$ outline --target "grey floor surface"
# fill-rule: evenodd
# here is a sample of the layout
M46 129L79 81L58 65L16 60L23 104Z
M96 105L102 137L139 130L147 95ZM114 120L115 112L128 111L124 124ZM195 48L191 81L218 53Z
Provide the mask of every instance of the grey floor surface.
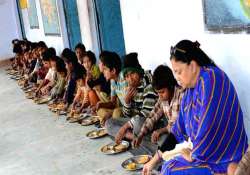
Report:
M105 155L99 151L103 145L110 143L111 139L107 137L96 140L89 139L84 135L95 127L92 126L84 127L77 124L71 124L65 121L65 117L59 117L49 111L46 105L35 105L32 100L26 99L22 91L14 80L9 79L5 73L4 69L0 69L0 175L126 175L141 174L138 172L127 172L121 168L121 163L132 155L128 152L115 155Z

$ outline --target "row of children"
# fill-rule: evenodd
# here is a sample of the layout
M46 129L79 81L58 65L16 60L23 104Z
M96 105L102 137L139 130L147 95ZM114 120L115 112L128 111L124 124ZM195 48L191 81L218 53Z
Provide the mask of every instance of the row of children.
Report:
M248 147L248 142L243 122L243 116L235 89L227 76L199 47L199 43L186 40L180 41L175 47L171 47L170 58L173 71L166 65L161 65L157 67L152 75L150 71L144 70L139 62L137 53L131 53L123 56L123 65L120 56L114 52L104 51L99 55L99 66L96 65L96 58L94 52L86 51L83 44L77 44L74 52L67 48L61 53L61 57L56 56L55 48L48 48L44 42L32 43L28 41L13 40L13 50L16 55L12 64L13 69L17 70L25 76L27 86L32 83L37 84L36 96L50 96L53 102L60 101L64 102L64 111L69 110L72 114L85 112L88 107L92 113L98 115L101 126L106 128L109 135L113 137L118 144L124 139L128 141L135 147L142 147L150 154L156 154L144 167L142 173L146 175L158 164L162 165L161 173L165 175L172 174L232 174L238 168L238 164ZM192 146L182 148L178 155L173 157L169 161L161 162L164 153L174 149L177 144L189 140ZM68 119L73 122L80 121L79 115L69 115Z

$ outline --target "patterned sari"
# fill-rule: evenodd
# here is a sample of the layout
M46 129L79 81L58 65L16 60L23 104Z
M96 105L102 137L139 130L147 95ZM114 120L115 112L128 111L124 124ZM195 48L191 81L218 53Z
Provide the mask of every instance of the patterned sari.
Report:
M225 174L227 171L228 164L232 162L239 162L244 154L248 146L248 141L243 122L243 116L239 101L234 86L225 73L217 67L210 67L206 68L201 68L200 75L194 88L187 89L182 100L180 112L179 116L171 131L179 142L182 142L190 137L193 144L192 155L193 162L187 162L181 155L169 161L165 162L162 168L161 174L166 175L203 174L201 175L220 174Z

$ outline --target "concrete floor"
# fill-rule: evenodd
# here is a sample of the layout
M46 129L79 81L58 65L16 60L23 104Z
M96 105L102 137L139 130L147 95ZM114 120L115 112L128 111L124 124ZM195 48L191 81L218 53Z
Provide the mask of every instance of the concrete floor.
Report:
M103 145L110 143L111 139L107 137L96 140L89 139L84 135L95 127L91 126L85 127L75 124L66 123L64 116L59 118L48 110L47 105L36 105L30 100L26 99L23 92L18 86L16 81L9 79L5 73L4 69L0 69L0 175L15 175L19 174L26 175L108 175L124 175L141 174L138 172L128 172L122 169L121 163L132 155L128 152L115 155L105 155L99 151Z

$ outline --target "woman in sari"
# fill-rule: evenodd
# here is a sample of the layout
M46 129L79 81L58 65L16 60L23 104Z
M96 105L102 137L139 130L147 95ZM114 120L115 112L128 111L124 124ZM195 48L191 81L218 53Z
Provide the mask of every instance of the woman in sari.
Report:
M188 40L182 40L175 47L171 47L171 56L170 58L174 73L179 84L186 90L182 100L179 116L171 131L175 136L179 143L183 142L190 139L194 148L191 149L187 148L182 150L180 155L163 164L161 172L162 175L183 175L200 174L204 175L217 174L226 174L228 165L233 162L238 163L244 154L248 146L248 141L243 122L243 115L237 95L236 91L232 83L226 74L219 68L213 62L199 47L199 42L192 42Z

